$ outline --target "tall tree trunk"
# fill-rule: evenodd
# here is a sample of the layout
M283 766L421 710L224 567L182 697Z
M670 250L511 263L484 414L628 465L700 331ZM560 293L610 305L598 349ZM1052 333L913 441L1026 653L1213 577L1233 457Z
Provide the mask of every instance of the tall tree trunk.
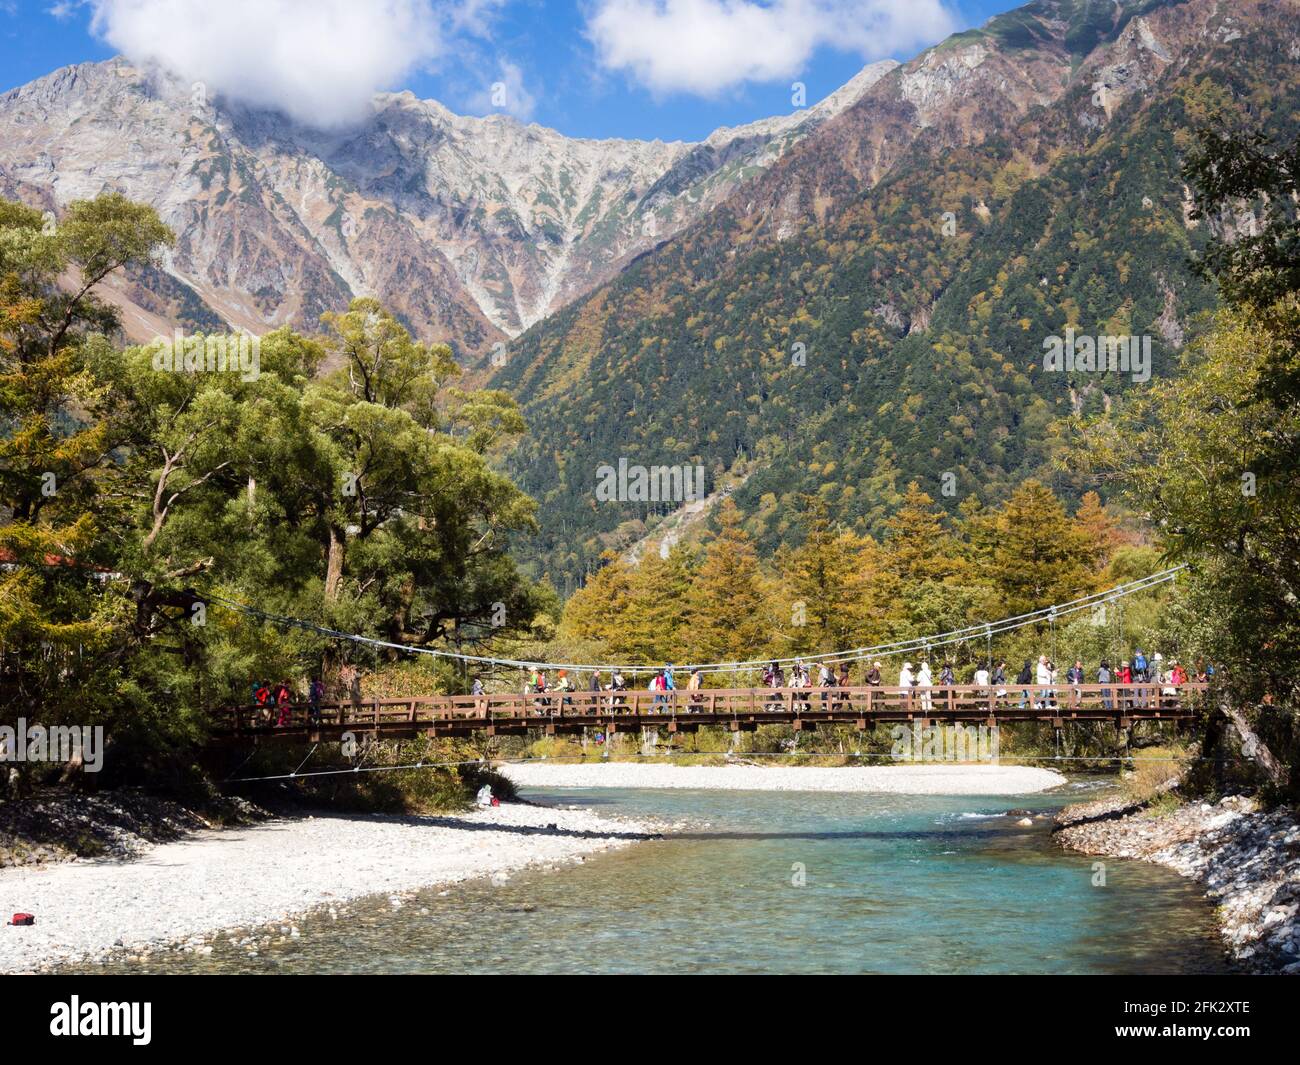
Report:
M1249 725L1243 713L1225 700L1220 703L1219 710L1236 731L1238 735L1243 756L1254 762L1275 787L1282 787L1285 781L1286 770Z
M329 539L327 559L327 569L324 590L324 597L327 602L335 602L338 598L343 572L346 530L331 524L329 528Z
M337 601L342 581L346 531L330 523L329 528L329 538L327 554L327 565L324 589L324 599L327 604ZM321 667L323 684L325 688L327 700L342 703L349 697L340 680L340 673L343 662L339 647L332 640L324 650Z

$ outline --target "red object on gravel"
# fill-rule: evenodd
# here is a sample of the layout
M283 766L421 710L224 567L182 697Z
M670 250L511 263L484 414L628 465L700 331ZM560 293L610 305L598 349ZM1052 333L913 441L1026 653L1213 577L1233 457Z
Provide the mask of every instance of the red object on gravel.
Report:
M10 924L16 926L27 926L34 925L35 921L34 915L27 913L14 913Z

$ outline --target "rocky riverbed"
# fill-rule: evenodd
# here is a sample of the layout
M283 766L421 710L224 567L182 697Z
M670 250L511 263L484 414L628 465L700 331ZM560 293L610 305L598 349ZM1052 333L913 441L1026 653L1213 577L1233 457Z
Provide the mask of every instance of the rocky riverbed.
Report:
M0 869L44 865L82 858L134 858L157 844L179 839L189 833L223 825L250 824L271 816L243 798L213 796L205 799L202 810L189 808L171 800L126 789L105 794L53 793L0 803Z
M658 828L647 822L598 815L587 810L506 804L464 814L440 816L325 815L272 819L259 824L193 831L177 826L176 838L156 843L145 841L97 856L0 870L0 913L27 912L37 917L34 926L0 926L0 973L38 971L74 964L80 967L116 956L141 958L168 946L209 953L219 932L253 955L274 938L296 936L296 916L321 909L337 920L346 912L343 905L373 896L388 897L376 905L401 906L404 897L421 888L483 877L504 878L527 866L581 862L585 855L655 837Z
M1188 801L1167 812L1120 797L1066 808L1058 815L1056 837L1064 847L1084 854L1143 860L1161 864L1203 883L1207 897L1217 904L1220 931L1230 956L1251 972L1300 974L1300 826L1295 809L1261 810L1253 798L1232 796L1215 803Z

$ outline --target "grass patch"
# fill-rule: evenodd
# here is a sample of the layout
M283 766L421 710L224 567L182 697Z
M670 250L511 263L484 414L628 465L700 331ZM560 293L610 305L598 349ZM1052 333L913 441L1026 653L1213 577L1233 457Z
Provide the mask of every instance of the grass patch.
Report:
M1126 796L1135 802L1149 802L1154 805L1170 798L1175 807L1179 802L1171 793L1174 784L1181 776L1188 753L1186 748L1179 746L1145 748L1137 752L1131 770L1123 775L1121 786Z

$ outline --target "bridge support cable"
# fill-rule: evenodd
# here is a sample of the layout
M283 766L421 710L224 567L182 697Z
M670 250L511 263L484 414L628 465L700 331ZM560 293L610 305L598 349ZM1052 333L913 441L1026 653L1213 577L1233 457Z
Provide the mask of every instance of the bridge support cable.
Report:
M864 660L870 656L896 656L936 649L969 640L983 633L991 654L992 636L1047 622L1055 633L1055 620L1173 582L1186 563L1096 593L992 622L981 622L946 632L870 646L807 655L697 664L693 667L704 673L737 673L758 670L772 662L785 666L800 661L806 664L852 659ZM605 671L617 670L631 674L635 685L638 673L655 672L660 666L643 663L588 663L546 662L465 653L408 645L338 630L299 618L276 614L218 595L207 595L206 602L278 626L294 628L380 650L385 649L408 654L420 654L470 664L546 670Z

